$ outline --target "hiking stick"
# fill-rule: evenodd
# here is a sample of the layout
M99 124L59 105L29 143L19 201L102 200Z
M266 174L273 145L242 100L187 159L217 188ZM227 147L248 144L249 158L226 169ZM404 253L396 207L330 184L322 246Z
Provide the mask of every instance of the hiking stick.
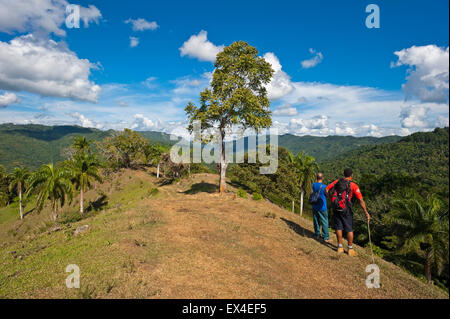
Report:
M369 243L370 243L371 255L373 264L375 264L374 259L373 249L371 239L370 227L370 223L368 219L367 220L368 229Z

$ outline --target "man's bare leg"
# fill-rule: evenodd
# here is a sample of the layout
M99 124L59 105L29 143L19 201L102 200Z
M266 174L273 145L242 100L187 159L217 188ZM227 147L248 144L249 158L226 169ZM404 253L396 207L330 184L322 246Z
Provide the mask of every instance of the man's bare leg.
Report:
M353 248L353 232L349 232L347 233L348 245L348 252L349 256L356 256L358 255L354 249Z
M342 230L336 230L336 234L338 243L338 247L337 252L339 253L343 253L344 251L342 244L343 241Z
M348 232L347 234L348 246L352 246L353 244L353 232ZM341 236L342 238L342 233Z
M343 237L342 230L336 230L337 242L342 245L343 241Z

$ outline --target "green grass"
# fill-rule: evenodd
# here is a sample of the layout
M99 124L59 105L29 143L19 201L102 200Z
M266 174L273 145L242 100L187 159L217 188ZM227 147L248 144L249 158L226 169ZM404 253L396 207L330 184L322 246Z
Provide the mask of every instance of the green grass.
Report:
M2 208L0 208L0 224L1 224L7 221L11 220L15 218L19 218L19 215L18 208L14 206L16 205L10 205L10 206Z
M22 221L18 217L17 203L0 210L0 298L5 297L9 298L58 295L62 298L91 298L106 296L118 286L127 284L130 274L142 263L155 263L164 253L164 247L153 240L153 229L162 224L157 212L140 205L141 199L150 197L154 198L162 195L152 183L136 178L130 179L124 177L116 179L119 183L117 188L111 186L111 193L107 194L107 204L99 209L90 211L81 216L76 202L61 211L61 216L56 224L50 221L48 207L39 214L33 212ZM65 285L65 279L69 274L64 271L69 264L77 264L80 268L82 289L68 289ZM81 225L89 225L88 231L78 236L73 236L73 231ZM131 259L122 246L130 241L130 249L138 249ZM55 226L62 228L58 231L50 232ZM90 197L97 198L95 192L91 190ZM32 209L32 203L30 203L25 211Z

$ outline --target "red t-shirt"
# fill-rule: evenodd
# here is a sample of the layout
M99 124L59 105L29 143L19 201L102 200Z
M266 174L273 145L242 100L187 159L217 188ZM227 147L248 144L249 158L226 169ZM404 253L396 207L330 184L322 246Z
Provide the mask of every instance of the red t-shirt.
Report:
M350 184L351 191L349 197L350 202L351 201L354 195L358 200L363 198L363 197L358 185L356 183L352 182ZM339 180L335 180L333 183L329 184L326 188L327 191L331 190L334 186ZM347 178L346 180L348 180Z

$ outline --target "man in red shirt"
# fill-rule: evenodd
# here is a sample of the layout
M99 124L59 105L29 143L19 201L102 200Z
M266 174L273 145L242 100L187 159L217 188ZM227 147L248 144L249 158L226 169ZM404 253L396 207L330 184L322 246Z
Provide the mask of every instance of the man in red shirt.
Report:
M348 256L357 256L356 252L353 248L353 212L351 203L353 198L357 199L366 216L367 220L370 220L370 216L368 212L360 190L358 185L352 181L353 177L353 170L347 167L344 171L344 177L343 181L350 184L350 190L348 196L349 208L344 212L334 211L334 221L338 244L337 253L343 253L344 251L342 243L343 241L343 231L347 232L348 248ZM326 189L327 195L330 190L334 188L339 181L337 180L327 186ZM345 197L345 191L344 194Z

